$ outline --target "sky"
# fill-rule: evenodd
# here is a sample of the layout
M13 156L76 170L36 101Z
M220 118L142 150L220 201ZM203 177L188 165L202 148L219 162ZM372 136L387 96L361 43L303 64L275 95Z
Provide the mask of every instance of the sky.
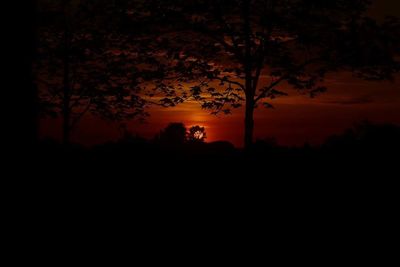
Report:
M328 76L325 84L329 87L327 92L315 98L300 94L288 88L289 96L279 98L273 101L274 109L258 108L255 114L255 139L261 139L273 137L282 145L301 145L305 143L318 144L324 141L329 135L341 133L345 129L350 127L356 122L367 120L378 123L394 123L400 125L400 77L394 82L367 82L353 77L348 73L336 73ZM206 127L208 142L226 140L237 146L242 146L244 114L242 109L234 110L232 115L210 115L208 111L202 110L197 103L189 102L173 108L150 108L151 117L144 124L132 121L127 123L131 132L150 139L159 131L172 122L183 122L188 127L198 125ZM118 138L120 134L118 124L114 122L109 122L87 116L72 135L73 140L90 145ZM44 123L42 130L51 136L60 136L61 125L57 120L50 123Z
M376 18L380 19L384 17L385 16L399 16L400 14L400 1L396 0L374 0L372 6L370 13Z
M327 92L313 99L304 95L299 95L296 91L288 89L289 96L279 98L273 101L274 109L258 108L255 114L255 139L275 138L280 145L301 145L305 143L318 144L324 141L328 136L340 133L351 126L356 122L367 120L378 123L394 123L400 125L400 74L394 82L368 82L355 78L349 73L333 73L327 77L325 84L328 88ZM234 110L232 115L210 115L208 111L202 110L197 103L189 102L174 108L153 108L149 110L151 115L146 123L127 122L128 127L131 132L150 139L158 132L172 122L183 122L188 127L196 125L205 126L209 142L224 140L231 142L237 146L242 146L243 134L244 113L242 109ZM89 145L100 143L109 140L114 140L120 136L117 123L104 121L87 115L72 135L74 141ZM387 15L400 15L400 0L375 0L370 14L379 19ZM60 137L61 133L61 123L56 120L42 122L41 130L44 136Z

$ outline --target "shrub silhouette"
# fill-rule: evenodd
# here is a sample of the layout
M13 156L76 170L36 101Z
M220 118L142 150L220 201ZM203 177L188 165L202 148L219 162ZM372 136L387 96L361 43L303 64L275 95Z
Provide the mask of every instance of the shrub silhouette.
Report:
M353 128L347 130L342 134L329 137L323 146L330 150L348 150L363 152L361 151L373 152L379 150L396 150L400 148L400 127L392 124L374 124L367 121L355 124Z
M186 138L187 132L185 125L182 123L170 123L165 129L160 132L156 138L156 142L157 142L163 145L173 146L177 146L182 145L186 142Z

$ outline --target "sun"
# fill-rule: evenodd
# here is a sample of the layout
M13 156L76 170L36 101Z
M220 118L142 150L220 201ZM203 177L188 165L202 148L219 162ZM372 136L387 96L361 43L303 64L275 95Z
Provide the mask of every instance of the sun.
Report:
M200 140L203 139L204 135L205 134L201 131L196 131L193 135L195 139L196 139Z
M190 141L197 142L203 142L206 138L206 128L203 126L195 125L197 126L191 126L189 129L188 134L188 138Z

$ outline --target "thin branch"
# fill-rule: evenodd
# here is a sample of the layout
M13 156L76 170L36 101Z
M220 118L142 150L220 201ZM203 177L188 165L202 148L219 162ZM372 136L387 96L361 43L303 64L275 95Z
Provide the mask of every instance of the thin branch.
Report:
M72 122L70 126L70 129L73 129L76 125L82 118L90 109L90 108L92 104L90 99L89 102L84 110L76 117L75 118Z
M285 75L282 76L277 80L273 82L267 87L265 87L262 91L261 89L261 94L255 99L254 103L256 103L267 96L268 92L269 92L275 87L285 80L288 79L293 72L296 72L304 68L308 65L313 63L319 60L321 58L313 58L315 59L311 59L298 66L289 72Z
M205 32L209 37L213 39L217 42L223 45L226 51L229 52L233 53L238 59L241 63L244 60L243 55L236 50L235 47L229 44L224 40L220 38L217 34L218 33L213 33L211 30L207 29L207 32Z
M278 85L286 79L287 79L289 75L284 75L277 80L273 82L267 87L265 87L262 91L261 89L261 94L256 98L254 102L255 104L259 101L267 96L268 92L270 92L274 87Z
M229 83L239 86L244 92L245 90L245 86L239 82L230 80L225 78L218 77L214 77L213 79L212 77L212 80L216 80Z
M232 89L231 84L228 89L225 90L225 93L224 100L221 106L214 112L213 113L217 114L221 112L225 106L228 98L232 93L232 91L231 93Z
M146 103L158 106L166 107L164 105L158 102L155 102L151 100L146 100L145 99Z
M78 105L80 102L81 101L85 98L83 97L88 97L85 95L89 90L87 87L85 90L84 88L84 92L83 90L78 97L70 106L71 109Z
M270 19L269 22L267 26L263 27L262 33L263 32L264 33L266 31L264 40L261 40L261 43L259 47L259 54L258 56L259 60L257 64L256 73L253 83L254 91L256 91L258 85L261 72L264 66L264 61L266 56L267 50L267 44L271 37L273 32L273 23ZM275 1L271 2L267 2L271 5L270 9L270 14L274 12L276 3Z
M233 46L236 51L235 55L239 58L244 58L244 56L242 52L239 47L239 45L236 40L234 35L234 31L233 30L226 20L224 20L223 15L221 10L221 6L219 5L219 1L217 1L216 6L217 7L216 11L216 15L219 22L221 23L228 33L231 39Z
M261 73L262 70L264 66L264 62L266 53L265 48L265 44L260 44L259 60L258 60L256 68L256 73L253 80L253 90L256 91Z

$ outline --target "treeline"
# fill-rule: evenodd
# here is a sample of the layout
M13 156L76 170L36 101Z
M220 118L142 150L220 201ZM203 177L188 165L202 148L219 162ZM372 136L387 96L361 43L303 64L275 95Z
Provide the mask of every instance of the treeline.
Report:
M78 145L71 146L67 148L49 139L41 142L41 157L60 163L66 159L81 164L92 162L93 164L100 163L107 165L129 165L139 162L148 165L173 162L190 163L206 163L231 162L231 164L242 162L243 164L250 163L254 164L265 161L281 165L285 162L314 164L322 160L330 160L323 164L352 163L364 160L371 161L379 161L383 159L398 160L397 154L400 150L400 127L392 124L374 124L366 122L358 123L352 128L345 131L341 134L331 136L323 143L319 145L308 145L288 147L279 145L274 139L257 140L252 147L251 153L247 150L236 148L228 142L224 141L205 143L206 134L203 128L196 126L187 130L182 123L172 123L153 138L147 139L131 134L127 132L120 140L90 147L85 147Z

